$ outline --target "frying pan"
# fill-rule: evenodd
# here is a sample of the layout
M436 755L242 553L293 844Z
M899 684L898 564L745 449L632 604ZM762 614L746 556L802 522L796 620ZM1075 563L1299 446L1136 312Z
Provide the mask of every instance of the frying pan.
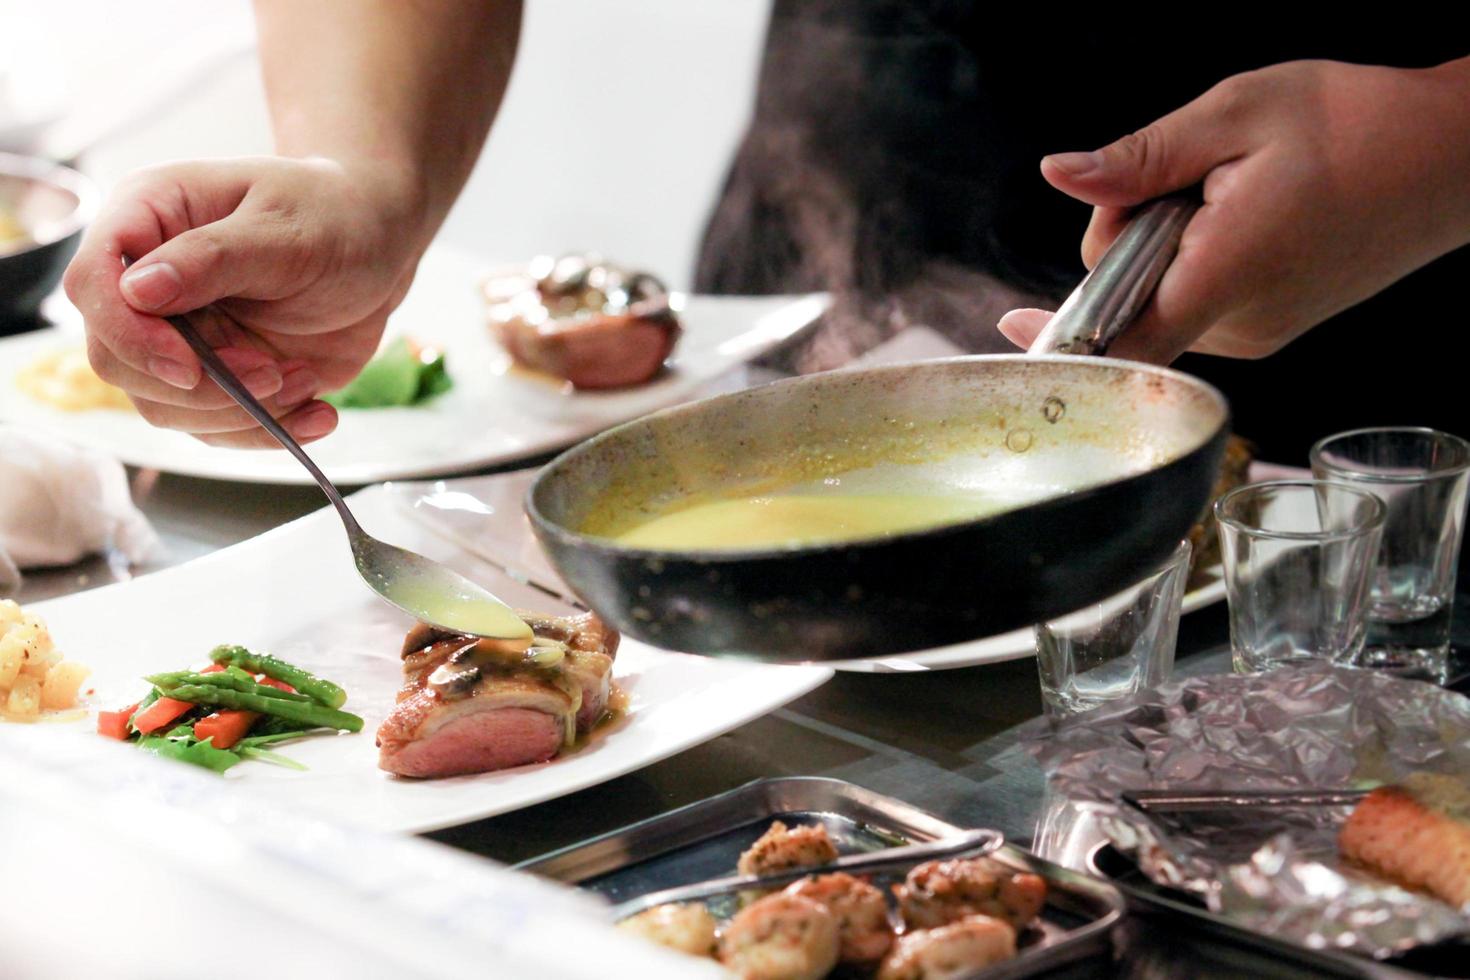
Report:
M655 645L692 652L791 662L876 656L954 643L1041 622L1101 600L1166 558L1207 506L1228 433L1227 403L1215 388L1172 369L1082 354L1101 352L1145 304L1174 253L1195 202L1178 198L1156 201L1141 211L1026 354L976 356L811 375L665 410L607 431L563 453L545 468L527 494L527 514L552 563L576 593L618 630ZM628 547L586 530L613 528L681 500L754 493L830 477L874 487L942 486L950 491L1014 496L1019 487L1044 498L981 518L884 537L808 546L669 552Z

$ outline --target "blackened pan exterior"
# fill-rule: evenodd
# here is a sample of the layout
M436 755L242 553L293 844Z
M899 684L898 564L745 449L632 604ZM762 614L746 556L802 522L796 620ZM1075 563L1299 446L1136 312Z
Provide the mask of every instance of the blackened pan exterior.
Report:
M576 532L575 515L600 488L588 475L587 460L650 419L630 423L568 451L547 467L528 495L527 513L553 564L578 595L618 629L654 645L684 651L790 661L878 656L966 641L1043 621L1111 595L1166 558L1207 506L1229 430L1223 399L1207 385L1173 372L1099 359L1016 359L1033 373L1042 360L1105 366L1099 371L1148 373L1173 385L1198 386L1210 408L1200 413L1202 429L1187 450L1144 472L967 523L877 539L790 550L667 553L635 550ZM949 361L885 369L936 375ZM755 410L766 398L748 391L743 411ZM998 358L965 358L987 371ZM659 414L700 412L702 403ZM641 461L630 458L615 465L638 466ZM1038 405L1048 389L1037 388Z

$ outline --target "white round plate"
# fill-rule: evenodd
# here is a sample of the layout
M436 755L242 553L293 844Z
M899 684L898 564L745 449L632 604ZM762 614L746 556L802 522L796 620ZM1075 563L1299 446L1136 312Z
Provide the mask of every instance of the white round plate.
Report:
M607 427L695 397L713 381L809 327L827 307L826 295L758 297L676 296L685 330L665 372L648 384L613 392L574 392L509 370L509 360L487 330L480 286L487 264L463 253L436 247L426 255L408 297L389 321L388 336L406 335L445 351L454 389L420 407L343 411L338 431L310 447L314 458L332 480L347 485L459 472L518 461L568 446ZM17 389L13 376L45 351L83 343L78 327L47 329L0 340L0 419L39 427L73 443L106 451L127 464L197 477L274 484L310 484L309 475L287 453L215 449L179 433L153 428L129 411L63 412L38 403Z

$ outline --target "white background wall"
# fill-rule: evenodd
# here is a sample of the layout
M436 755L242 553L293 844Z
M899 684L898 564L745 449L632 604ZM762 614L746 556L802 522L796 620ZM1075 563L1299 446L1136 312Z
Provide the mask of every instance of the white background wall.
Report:
M496 261L514 261L538 252L589 249L651 269L678 287L687 286L700 232L752 103L756 67L768 12L766 0L528 0L520 52L501 117L464 195L445 226L441 239ZM59 91L72 135L115 130L85 158L85 168L106 185L140 165L171 159L269 152L271 144L246 0L0 0L0 69L21 89Z

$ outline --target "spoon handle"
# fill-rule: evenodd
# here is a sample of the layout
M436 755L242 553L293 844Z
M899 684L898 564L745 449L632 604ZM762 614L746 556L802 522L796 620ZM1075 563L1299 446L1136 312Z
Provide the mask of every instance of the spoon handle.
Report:
M163 317L183 338L200 358L204 372L229 395L308 470L347 526L350 534L361 534L362 530L351 513L339 491L283 426L250 393L185 317L175 315Z

